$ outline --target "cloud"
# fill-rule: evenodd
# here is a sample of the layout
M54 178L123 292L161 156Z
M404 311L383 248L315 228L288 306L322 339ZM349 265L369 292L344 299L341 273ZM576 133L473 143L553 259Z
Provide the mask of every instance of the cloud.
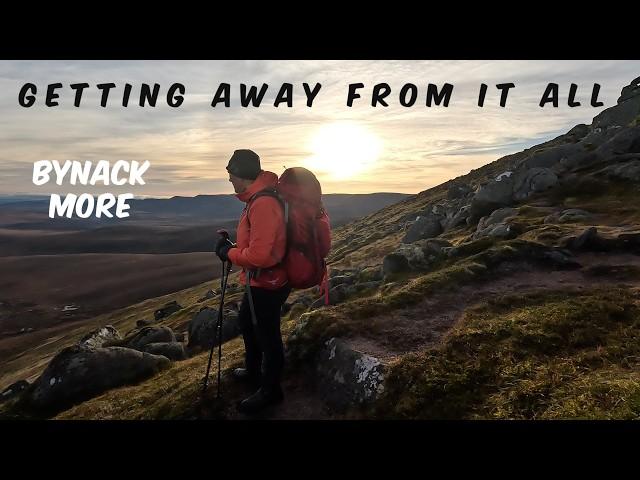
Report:
M230 193L224 166L236 148L252 148L261 155L264 167L279 172L286 166L294 166L310 155L311 140L321 125L347 119L363 125L383 140L384 149L376 167L360 179L339 182L329 177L322 178L324 191L389 191L418 192L434 184L465 173L485 163L555 137L578 123L590 123L594 115L615 103L621 89L640 73L640 61L260 61L0 61L0 142L3 148L0 164L0 193L36 192L30 174L33 162L42 159L112 160L150 160L147 185L136 190L137 195L159 195L211 193ZM271 86L260 109L238 107L239 83L260 85L264 82ZM455 84L450 107L424 107L427 84ZM141 83L161 84L159 102L155 108L140 108L136 101ZM548 81L561 84L561 107L540 109L538 103ZM374 83L387 82L392 88L388 107L370 108L370 96ZM232 108L209 107L213 93L222 81L232 85ZM37 105L28 109L18 106L17 93L25 82L38 84ZM284 82L294 83L294 108L271 106L278 88ZM164 97L169 86L176 81L186 86L185 103L178 109L167 106ZM419 100L413 108L400 106L397 94L404 83L413 83L419 88ZM59 107L45 107L42 99L48 83L62 82ZM99 92L94 85L105 82L116 82L108 108L99 107ZM348 83L363 82L362 96L351 109L345 106ZM312 109L307 107L301 83L323 83ZM80 82L90 83L80 108L73 107L73 92L67 85ZM578 99L584 103L580 108L567 108L566 97L570 83L580 84ZM498 106L499 94L496 83L515 82L505 109ZM592 83L601 83L600 100L606 103L602 108L588 107ZM490 85L484 109L476 105L479 83ZM130 107L120 106L124 83L133 84Z

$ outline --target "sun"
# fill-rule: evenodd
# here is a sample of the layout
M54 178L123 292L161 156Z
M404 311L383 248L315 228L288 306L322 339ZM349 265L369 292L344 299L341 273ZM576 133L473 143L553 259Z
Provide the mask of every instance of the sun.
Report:
M309 146L312 156L306 159L306 164L309 169L317 173L330 175L336 179L347 179L369 170L374 166L382 151L382 142L377 136L366 128L356 123L350 122L337 122L322 126L312 138Z

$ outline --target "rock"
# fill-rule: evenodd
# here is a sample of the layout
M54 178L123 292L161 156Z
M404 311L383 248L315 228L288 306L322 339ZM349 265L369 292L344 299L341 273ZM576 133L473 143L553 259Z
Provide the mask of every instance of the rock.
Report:
M381 266L371 266L365 268L361 270L358 276L358 282L364 282L381 280L385 277Z
M576 249L581 249L587 247L596 239L597 235L597 227L591 227L587 229L575 239L570 243L569 248Z
M45 370L25 395L29 404L35 408L48 409L61 409L86 400L109 389L137 382L153 375L170 364L169 360L165 357L121 347L94 348L77 345L64 349L54 357Z
M347 298L348 294L348 289L346 284L341 284L334 287L329 290L329 300L330 304L336 304L341 302ZM319 299L322 300L324 299Z
M2 402L14 398L26 390L30 385L26 380L19 380L8 387L0 393L0 402Z
M631 99L640 95L640 76L632 81L629 85L624 87L621 92L621 96L618 98L617 103L619 104L627 100Z
M187 358L187 356L183 344L178 342L166 342L161 343L151 343L144 346L142 351L155 355L162 355L173 361L183 360Z
M608 176L606 177L637 182L640 182L640 159L638 160L634 160L618 164L609 165L600 172Z
M566 238L561 241L561 246L573 250L579 250L585 248L592 247L600 245L598 234L598 229L595 227L590 227L576 237L572 236Z
M83 336L77 345L95 348L101 348L105 343L115 341L121 340L121 337L118 331L112 325L107 325L107 326L96 329Z
M154 343L175 342L176 340L174 334L170 327L147 326L134 333L131 337L125 339L125 346L137 350L142 350L147 344Z
M444 239L434 238L416 242L416 244L420 246L424 252L425 256L432 255L439 256L444 254L443 249L452 246L450 242Z
M408 263L410 268L421 268L426 262L424 252L421 245L413 244L409 244L405 245L400 245L393 253L406 259Z
M500 223L489 226L478 232L474 233L473 240L485 237L501 238L508 239L515 238L518 234L509 223Z
M432 214L425 216L418 216L415 222L411 226L402 241L404 243L411 243L418 240L432 238L442 233L442 228L439 217Z
M213 290L209 289L206 293L204 298L209 299L215 298L216 295L214 291L213 293Z
M218 340L216 331L218 311L208 307L204 307L190 320L188 328L188 348L200 347L207 348L218 345ZM238 314L234 311L227 310L224 314L222 325L222 342L225 342L240 335L241 331L238 321Z
M174 333L174 334L176 341L181 343L185 341L185 334L183 333Z
M584 210L578 209L568 209L561 212L558 217L558 223L570 223L583 221L591 219L592 216L590 212Z
M444 231L452 229L462 225L466 225L466 221L469 217L471 213L471 205L464 205L451 216L441 220L441 224Z
M321 397L331 408L342 411L351 407L374 402L384 390L384 367L379 360L373 357L353 350L343 341L333 337L325 343L325 347L321 350L317 364L318 388Z
M628 249L629 248L635 248L640 247L640 232L630 232L628 233L623 233L619 234L617 238L617 242L620 247Z
M154 314L155 320L157 321L170 315L178 311L183 308L175 301L173 301L166 304L162 308L155 311Z
M619 131L610 139L604 143L595 150L595 154L607 161L616 156L619 155L631 153L640 153L640 124L639 126L618 129Z
M348 286L348 296L368 289L376 289L383 285L382 279L377 281L373 281L358 283L354 285Z
M447 198L451 200L452 199L457 199L466 197L472 191L471 187L465 184L452 184L448 189L447 194Z
M483 229L492 225L504 222L507 219L518 215L519 211L517 208L502 208L494 211L487 217L481 218L478 224L477 229L479 231Z
M590 131L590 127L585 124L579 124L575 126L566 134L567 140L576 143L585 137Z
M627 126L636 118L640 115L640 96L638 95L630 96L629 93L633 91L627 90L624 100L612 107L606 109L596 116L593 120L592 125L592 129L600 128L605 129L617 126Z
M528 198L531 194L544 191L554 186L558 183L558 177L550 168L532 168L531 169L518 173L514 180L514 189L513 198L518 201L520 201Z
M409 263L406 257L398 254L393 253L385 256L383 260L383 274L385 275L399 273L404 272L410 270Z
M329 288L332 288L336 286L341 284L345 284L349 285L355 283L357 276L355 275L338 275L329 279Z
M514 184L513 176L504 177L499 181L492 181L480 188L473 198L470 207L470 215L466 222L469 223L469 218L473 222L481 217L490 213L499 208L511 205L512 201L512 196Z
M139 320L137 321L136 322L136 327L139 328L140 328L151 325L152 323L151 321L145 320Z
M571 143L560 145L545 149L536 151L530 156L521 161L518 165L518 172L525 172L532 169L550 169L565 159L568 159L580 154L584 153L584 149L582 145L577 143Z
M543 257L549 260L553 263L560 267L564 268L573 269L579 268L582 266L577 262L575 261L569 252L564 252L560 250L554 250L550 251L543 252Z
M496 182L500 182L501 180L505 178L509 178L513 173L513 171L505 171L497 176L495 179Z

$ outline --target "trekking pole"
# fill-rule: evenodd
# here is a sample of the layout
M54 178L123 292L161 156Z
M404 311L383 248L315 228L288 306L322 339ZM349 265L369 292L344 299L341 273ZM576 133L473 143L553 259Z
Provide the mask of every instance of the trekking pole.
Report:
M222 326L224 299L231 265L230 261L222 261L221 292L221 297L219 305L216 327L216 331L218 340L219 351L218 358L218 375L217 394L216 398L220 398L220 377L222 334ZM215 343L215 335L212 340L206 373L202 393L203 396L208 385L210 369ZM228 232L225 230L218 230L218 233L223 236L226 240L230 242Z

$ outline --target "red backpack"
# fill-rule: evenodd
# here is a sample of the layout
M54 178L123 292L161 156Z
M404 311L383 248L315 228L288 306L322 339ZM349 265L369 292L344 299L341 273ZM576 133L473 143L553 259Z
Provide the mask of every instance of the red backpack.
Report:
M254 195L253 199L265 195L277 197L284 206L287 231L287 247L285 256L282 262L288 275L288 282L291 287L303 289L318 285L328 305L328 273L325 259L329 253L331 245L331 231L329 217L323 207L321 199L321 186L314 174L310 171L301 167L293 167L285 170L280 177L275 190L264 190Z

